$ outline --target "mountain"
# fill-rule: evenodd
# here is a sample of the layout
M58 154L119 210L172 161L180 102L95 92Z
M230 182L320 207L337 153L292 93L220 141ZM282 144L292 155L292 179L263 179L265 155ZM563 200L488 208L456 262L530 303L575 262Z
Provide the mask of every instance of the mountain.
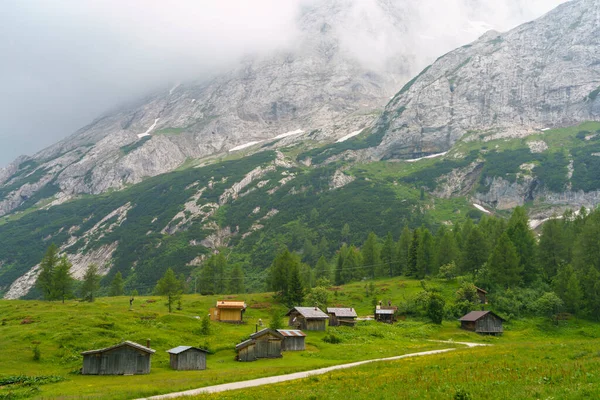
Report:
M0 197L5 215L0 221L0 293L8 298L38 295L33 288L42 255L51 242L73 262L73 275L80 278L89 262L99 264L105 287L117 271L123 274L128 288L149 292L168 266L188 277L212 252L227 251L229 264L243 266L249 290L263 290L267 270L282 245L297 253L312 267L320 254L331 260L342 243L360 245L370 231L397 238L404 226L435 228L488 213L505 215L511 207L526 205L534 227L547 218L566 209L600 205L600 95L599 27L600 0L575 0L532 22L503 34L488 32L478 40L441 57L392 96L397 79L404 73L400 66L369 71L341 45L339 22L345 26L343 2L328 2L330 8L310 8L302 15L304 38L293 52L283 52L267 58L248 58L242 66L208 82L181 85L99 119L70 138L30 158L21 158L0 173ZM389 13L394 21L403 14Z
M377 159L398 158L413 158L426 154L440 153L448 150L459 140L468 135L484 141L508 137L520 137L549 128L572 126L583 122L600 120L600 0L575 0L561 5L540 19L522 25L506 33L489 31L476 41L444 55L404 86L388 104L376 125L385 128L385 134L380 144L371 153Z
M52 197L57 204L80 194L97 194L135 184L146 178L173 170L191 161L216 155L225 156L230 152L256 142L267 141L287 142L300 139L316 141L343 136L370 125L385 103L409 75L403 53L395 54L394 62L375 68L367 67L343 42L348 31L360 31L373 36L372 27L384 22L399 35L403 34L403 14L386 2L377 3L385 10L385 21L364 19L363 26L355 26L356 19L350 2L328 1L304 8L298 19L299 35L293 46L268 55L249 55L235 68L208 80L174 86L169 90L156 93L136 103L106 114L69 137L29 158L22 157L0 172L0 217L18 208L26 208L42 198Z

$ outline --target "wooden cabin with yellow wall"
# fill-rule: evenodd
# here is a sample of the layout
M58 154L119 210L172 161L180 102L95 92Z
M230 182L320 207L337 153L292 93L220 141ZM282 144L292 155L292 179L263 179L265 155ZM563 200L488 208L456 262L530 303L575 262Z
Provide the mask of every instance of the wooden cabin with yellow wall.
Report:
M214 321L226 322L235 323L243 323L243 315L245 311L246 307L246 303L243 301L229 301L219 300L216 302L216 306L210 309L210 319Z

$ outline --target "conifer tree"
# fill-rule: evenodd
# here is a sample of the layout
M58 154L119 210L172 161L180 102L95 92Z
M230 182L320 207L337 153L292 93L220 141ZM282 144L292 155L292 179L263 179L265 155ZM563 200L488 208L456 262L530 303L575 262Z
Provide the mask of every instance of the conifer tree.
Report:
M83 278L83 282L81 288L81 298L90 302L94 302L96 293L98 291L100 282L100 276L98 273L98 267L92 263L87 268Z
M365 243L364 244L361 251L363 262L364 271L366 276L372 279L376 277L376 272L379 268L381 263L379 246L378 242L378 238L374 232L370 232Z
M417 276L418 272L418 251L420 243L420 229L414 229L408 255L406 274L413 277Z
M524 207L516 207L513 211L506 231L516 249L520 266L523 276L524 283L528 285L534 282L539 275L535 256L536 246L535 238L529 226L529 221Z
M391 232L388 232L385 240L383 245L381 249L381 261L387 273L390 277L394 276L394 272L395 268L394 267L395 257L394 253L395 249L395 244Z
M329 264L324 256L322 255L317 262L315 269L315 280L317 280L321 278L324 278L330 280L331 278L331 273Z
M413 236L412 232L410 230L407 226L404 226L397 245L396 254L395 270L394 275L396 276L401 275L407 273L408 269L408 265L409 253Z
M545 280L550 281L557 274L558 270L567 260L567 255L565 245L565 237L563 229L563 223L557 219L553 218L545 222L542 226L542 231L538 246L538 255L539 265L541 266Z
M345 284L353 280L359 280L365 277L363 273L363 261L361 257L361 253L355 246L351 246L348 250L346 256L344 260L343 269L343 273L342 277Z
M438 271L441 266L449 264L452 262L457 262L459 257L458 256L458 248L454 234L450 231L446 229L439 229L443 232L438 235L438 240L436 246L435 264L436 264Z
M344 269L345 260L347 255L348 251L346 244L344 243L338 252L337 256L335 274L334 281L336 285L340 285L345 283L344 278L345 278Z
M174 271L169 267L163 276L157 283L155 290L156 294L165 296L167 299L167 305L170 314L172 311L172 306L181 298L182 292L182 283L176 276Z
M519 285L521 281L521 277L522 267L520 266L518 256L515 247L506 232L499 239L497 244L490 257L487 264L492 282L494 284L504 288L508 288Z
M416 268L417 272L416 276L421 279L433 272L435 273L438 271L432 271L433 261L434 259L433 238L430 232L427 228L421 228L421 236L418 244L417 253L417 263Z
M289 272L288 283L288 287L286 295L286 302L289 307L297 306L303 303L304 299L304 288L300 274L299 268L298 264L293 264Z
M461 269L463 273L475 273L487 260L489 256L489 252L486 240L477 226L471 228L468 236L464 242L463 246L462 263L462 267Z
M61 299L64 304L65 299L72 296L73 280L71 276L70 269L72 265L69 261L66 256L62 256L59 261L58 264L54 270L53 277L53 285L54 293L56 293L56 297Z
M574 313L578 312L583 300L582 295L582 289L577 276L572 266L568 264L559 267L553 283L555 292L563 301L568 312Z
M120 296L124 295L124 284L121 272L120 271L115 274L115 275L111 283L111 284L109 292L109 296Z
M58 250L55 244L51 244L47 250L40 264L40 274L39 274L36 282L36 286L42 293L45 300L52 300L54 297L54 287L53 282L54 274L54 270L57 266L59 262Z
M234 294L244 293L244 274L241 267L239 265L235 265L232 269L230 275L228 291Z

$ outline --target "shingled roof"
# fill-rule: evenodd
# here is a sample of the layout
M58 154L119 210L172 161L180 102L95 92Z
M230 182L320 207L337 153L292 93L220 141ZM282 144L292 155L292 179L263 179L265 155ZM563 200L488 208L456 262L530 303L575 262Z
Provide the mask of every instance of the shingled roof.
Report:
M459 319L459 321L472 322L474 322L480 319L486 315L489 314L493 315L497 318L503 321L505 320L494 313L490 311L472 311L467 314Z
M327 313L329 314L333 314L337 317L339 318L340 317L345 318L347 317L354 318L358 317L356 311L352 308L327 308Z
M264 329L250 335L250 339L255 339L264 335L269 334L269 333L282 339L283 339L283 336L279 331L268 328L264 328Z
M218 300L216 303L216 307L219 308L240 309L246 309L246 303L243 301L234 301Z
M294 311L296 311L300 314L307 319L329 319L329 316L323 312L323 311L316 307L294 307L285 315L288 316Z

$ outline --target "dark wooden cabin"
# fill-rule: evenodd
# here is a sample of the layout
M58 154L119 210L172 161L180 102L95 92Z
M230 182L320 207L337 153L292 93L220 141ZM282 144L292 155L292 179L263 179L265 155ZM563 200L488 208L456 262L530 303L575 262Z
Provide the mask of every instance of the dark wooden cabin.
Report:
M151 355L155 353L155 350L149 348L133 342L127 341L107 348L82 352L83 358L83 367L81 373L84 375L125 375L146 374L150 373L151 363Z
M289 317L288 326L296 328L296 329L312 331L326 331L326 321L330 317L317 307L294 307L285 315Z
M381 322L392 323L396 321L396 315L397 307L393 306L383 307L385 306L376 306L374 317L375 315L375 320Z
M461 328L467 330L482 334L493 334L495 335L502 334L503 330L502 322L505 320L491 311L473 311L460 318L461 324Z
M255 353L256 343L253 339L249 339L238 344L235 348L237 353L236 360L241 361L256 361L257 359Z
M220 300L216 302L216 306L210 309L210 316L211 320L216 321L234 323L243 323L243 315L246 309L246 303L243 301L230 301Z
M277 331L284 337L282 345L282 351L301 351L305 350L305 339L306 335L300 330L285 330L281 329Z
M329 326L353 326L356 324L357 312L352 308L327 308L327 313L329 316Z
M478 298L480 303L483 304L488 304L487 299L487 291L478 287L476 287L477 295Z
M255 343L255 358L278 358L282 357L282 343L284 339L283 335L277 331L269 328L265 328L249 336Z
M202 349L190 346L179 346L167 351L170 355L170 365L172 369L179 370L206 370L206 357L207 351Z

